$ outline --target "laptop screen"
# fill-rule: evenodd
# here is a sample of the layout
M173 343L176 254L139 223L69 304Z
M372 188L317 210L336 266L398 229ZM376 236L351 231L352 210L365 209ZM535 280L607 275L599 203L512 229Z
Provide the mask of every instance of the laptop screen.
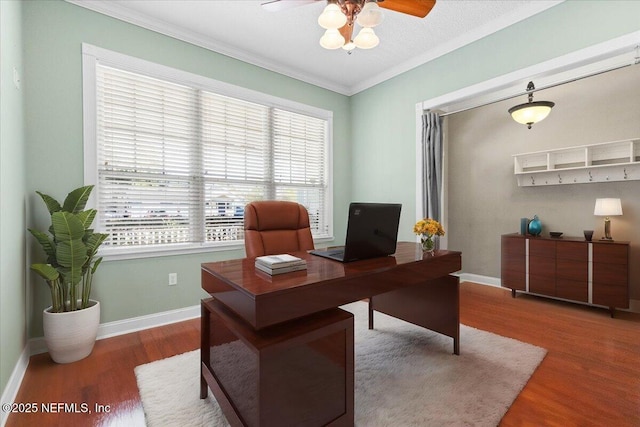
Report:
M401 204L369 203L350 203L345 245L344 262L389 255L395 253L401 208Z

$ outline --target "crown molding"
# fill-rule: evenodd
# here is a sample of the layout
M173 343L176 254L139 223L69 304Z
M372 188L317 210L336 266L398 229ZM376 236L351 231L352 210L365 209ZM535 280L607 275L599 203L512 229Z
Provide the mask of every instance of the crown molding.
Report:
M248 53L222 42L209 39L193 31L186 30L162 20L151 18L115 3L103 0L64 0L68 3L159 33L268 70L347 96L351 96L399 75L462 47L553 7L566 0L535 1L516 12L504 15L497 20L465 34L437 48L419 55L394 67L352 86L345 85L315 76L311 76L302 70L282 65L263 56Z
M359 83L351 88L349 95L353 95L406 72L419 66L429 62L510 26L560 4L566 0L554 0L552 1L536 1L517 11L504 15L492 22L460 36L425 53L418 55L411 59Z
M102 0L64 0L68 3L147 29L194 45L241 61L271 71L326 89L345 95L349 94L351 88L334 82L312 76L301 70L284 66L265 57L248 53L233 47L225 43L206 38L195 32L186 30L162 20L154 19L111 2Z

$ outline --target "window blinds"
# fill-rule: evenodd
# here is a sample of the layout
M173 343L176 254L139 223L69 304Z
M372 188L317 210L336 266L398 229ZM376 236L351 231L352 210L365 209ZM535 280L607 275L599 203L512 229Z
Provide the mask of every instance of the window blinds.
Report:
M327 120L227 96L98 64L96 68L97 159L99 228L111 234L107 245L128 247L185 243L210 243L243 240L243 212L245 204L253 200L274 199L297 201L309 210L314 238L328 235L327 192Z

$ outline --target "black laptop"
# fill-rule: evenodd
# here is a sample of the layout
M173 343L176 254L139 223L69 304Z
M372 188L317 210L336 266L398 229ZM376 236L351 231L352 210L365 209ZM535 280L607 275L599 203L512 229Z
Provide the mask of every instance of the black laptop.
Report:
M347 262L390 255L395 253L401 208L401 204L365 203L350 203L345 246L319 250L310 251L311 254L343 262Z

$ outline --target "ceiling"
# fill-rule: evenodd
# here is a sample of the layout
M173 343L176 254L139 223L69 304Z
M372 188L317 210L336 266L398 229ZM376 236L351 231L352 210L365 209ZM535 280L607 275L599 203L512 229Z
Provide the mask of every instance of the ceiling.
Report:
M272 13L261 7L262 0L66 0L71 3L126 21L229 56L345 95L352 95L563 2L556 0L438 0L432 11L423 19L384 9L384 21L375 29L381 44L372 50L356 50L350 55L341 49L328 51L318 44L324 30L316 22L325 5L326 1L317 1Z

